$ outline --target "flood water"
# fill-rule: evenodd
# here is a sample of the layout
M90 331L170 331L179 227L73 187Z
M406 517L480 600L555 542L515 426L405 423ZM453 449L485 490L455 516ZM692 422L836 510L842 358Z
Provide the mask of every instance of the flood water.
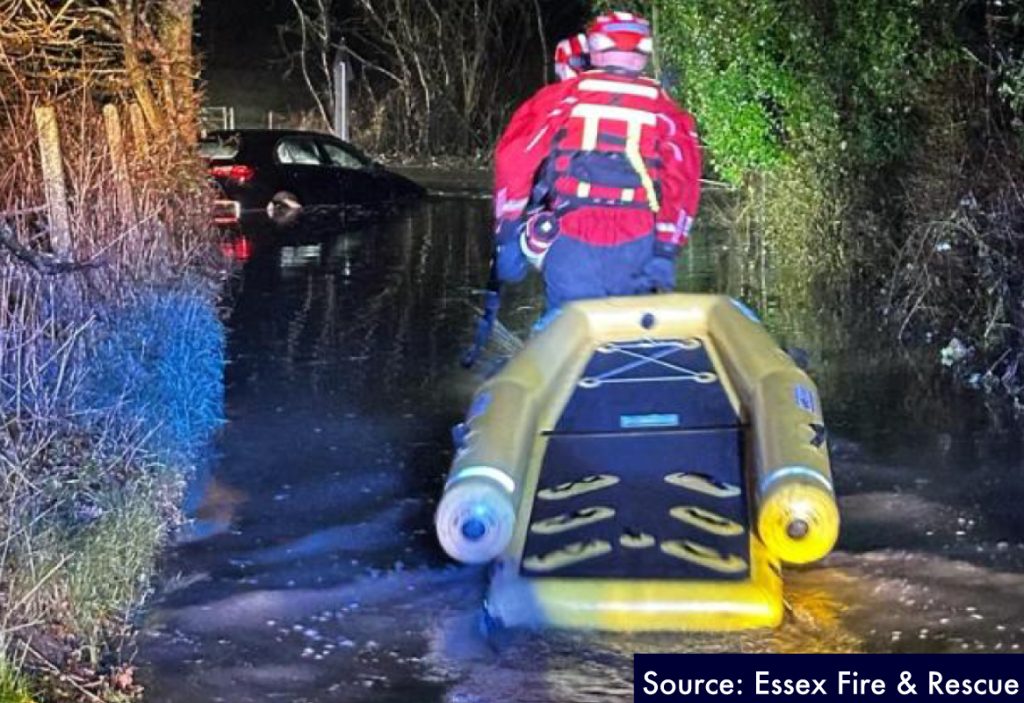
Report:
M621 635L514 632L483 633L479 625L484 571L450 564L434 541L431 518L451 456L449 428L459 419L483 373L462 371L457 360L474 327L475 290L485 279L489 203L483 199L434 199L378 224L329 227L327 234L251 240L233 251L246 261L233 290L227 375L229 416L209 468L197 479L189 509L196 521L165 557L165 587L148 616L139 656L148 701L171 703L274 701L387 701L481 703L493 701L623 701L632 699L632 653L639 651L865 651L1017 651L1024 643L1024 451L1020 427L972 393L956 391L901 353L862 310L807 313L801 330L775 329L785 342L809 349L831 427L833 463L844 522L839 547L824 563L786 574L788 618L778 631L723 635ZM739 290L729 237L704 226L682 265L685 290ZM539 312L538 286L529 285L506 296L503 319L520 334ZM501 338L483 368L513 346Z

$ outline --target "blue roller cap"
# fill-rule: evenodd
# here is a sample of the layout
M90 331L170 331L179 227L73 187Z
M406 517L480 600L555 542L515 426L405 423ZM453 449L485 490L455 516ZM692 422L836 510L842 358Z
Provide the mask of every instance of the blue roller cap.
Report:
M462 534L467 540L476 541L483 537L487 530L486 523L481 519L475 517L463 522L461 529Z

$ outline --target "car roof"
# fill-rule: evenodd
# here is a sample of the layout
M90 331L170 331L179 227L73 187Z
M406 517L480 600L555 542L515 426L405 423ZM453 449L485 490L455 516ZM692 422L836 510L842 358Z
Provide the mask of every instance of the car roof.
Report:
M337 141L342 141L335 135L329 132L306 130L284 129L266 129L244 128L240 129L215 130L207 133L206 138L229 137L237 135L246 138L261 140L275 140L284 137L300 137L325 138Z
M263 159L268 152L276 147L277 142L283 138L313 138L326 140L342 145L350 152L355 154L358 159L373 163L374 159L350 142L341 139L333 133L309 130L243 128L239 129L214 130L209 132L200 141L208 141L222 138L229 139L233 137L240 137L239 145L243 156L237 155L222 158Z

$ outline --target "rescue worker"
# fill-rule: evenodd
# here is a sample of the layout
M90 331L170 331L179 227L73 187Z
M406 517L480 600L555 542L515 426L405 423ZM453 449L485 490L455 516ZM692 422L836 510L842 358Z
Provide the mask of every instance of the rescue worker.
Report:
M557 44L554 57L554 68L556 75L560 81L572 79L590 68L589 52L586 35L578 34L562 40Z
M571 80L590 68L589 52L586 35L581 33L562 40L556 45L554 56L554 71L559 81ZM497 248L497 271L501 281L517 282L525 278L529 270L530 263L519 244L520 238L517 234L514 245L503 246L499 244ZM532 203L528 203L520 220L520 228L524 228L530 219L546 209L543 199L543 191L538 189L539 196ZM537 168L538 173L545 173L544 164Z
M700 155L693 121L654 81L641 76L653 49L649 22L631 13L611 11L596 18L586 31L592 69L542 89L516 111L496 148L495 210L499 276L508 281L520 280L524 273L514 262L519 249L544 275L549 311L571 300L669 290L675 287L675 260L686 241L699 202Z

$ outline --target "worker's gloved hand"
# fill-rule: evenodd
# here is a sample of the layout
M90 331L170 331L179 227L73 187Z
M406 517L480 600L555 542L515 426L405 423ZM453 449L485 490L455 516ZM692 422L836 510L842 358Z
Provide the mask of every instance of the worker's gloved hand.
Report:
M529 270L528 262L517 241L512 243L498 244L495 249L495 264L498 280L504 283L518 283L525 278Z
M642 272L642 278L651 290L662 292L674 290L676 284L675 263L680 247L658 241L655 246L654 256L644 265Z
M551 212L543 211L529 217L523 230L521 245L523 253L531 264L538 269L542 268L544 257L559 234L558 220Z
M644 281L648 285L650 290L658 292L672 291L675 287L675 261L662 257L654 257L645 264L642 272Z
M529 269L528 263L520 248L519 240L522 223L518 220L501 219L496 223L495 234L495 243L494 260L495 272L499 280L505 283L517 283L524 279Z

